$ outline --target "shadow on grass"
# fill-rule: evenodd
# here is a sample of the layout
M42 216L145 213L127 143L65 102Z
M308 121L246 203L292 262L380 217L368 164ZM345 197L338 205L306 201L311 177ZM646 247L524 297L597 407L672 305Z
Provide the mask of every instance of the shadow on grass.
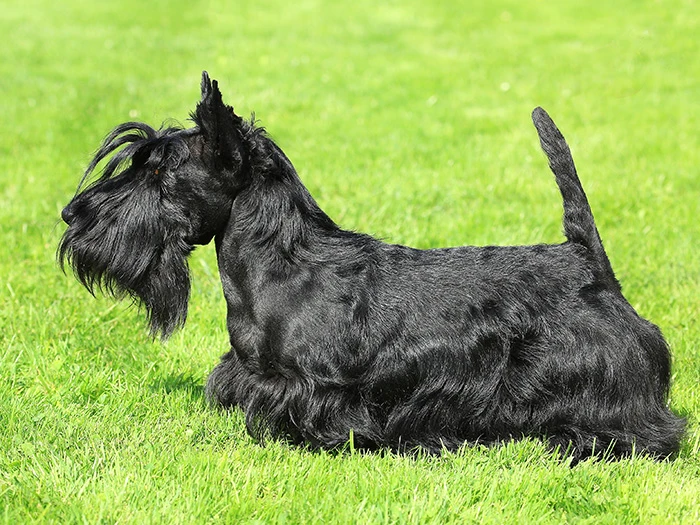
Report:
M172 374L157 379L151 383L150 388L153 391L163 391L169 394L180 392L185 393L192 401L205 402L204 385L202 378L186 372Z

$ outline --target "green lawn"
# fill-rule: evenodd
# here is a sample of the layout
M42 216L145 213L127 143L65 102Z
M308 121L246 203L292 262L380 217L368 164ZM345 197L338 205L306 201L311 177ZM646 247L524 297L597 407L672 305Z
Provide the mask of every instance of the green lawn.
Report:
M7 523L563 523L697 523L700 519L700 311L700 154L700 9L694 0L600 2L517 0L497 2L261 0L255 2L137 1L101 2L10 0L0 9L0 26L5 42L0 48L0 422L0 521ZM473 447L438 458L313 453L276 444L261 448L245 434L242 414L210 411L203 398L204 379L226 349L225 312L212 245L199 249L192 258L193 288L188 325L165 344L150 341L138 309L90 295L55 265L55 249L63 228L58 215L72 195L91 154L112 126L133 118L157 125L169 117L184 123L199 97L199 77L204 68L219 80L225 99L244 115L253 111L290 157L319 203L341 225L416 247L560 242L561 200L528 117L535 105L545 106L569 140L610 258L631 304L663 330L674 352L673 408L689 418L689 430L678 459L659 464L642 458L610 464L589 461L569 470L534 440L492 449Z

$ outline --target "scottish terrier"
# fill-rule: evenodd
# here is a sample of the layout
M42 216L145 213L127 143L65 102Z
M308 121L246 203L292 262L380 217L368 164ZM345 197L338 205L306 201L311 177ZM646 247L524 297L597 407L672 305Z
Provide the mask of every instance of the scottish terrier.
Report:
M492 444L525 437L539 438L576 461L602 453L613 459L639 452L660 459L677 452L685 421L669 411L670 354L659 328L639 316L623 296L604 249L565 139L545 111L537 107L531 116L563 198L565 242L557 245L461 247L421 250L381 242L370 236L341 229L322 211L302 183L289 159L261 127L240 117L224 103L218 85L203 72L200 101L191 116L195 127L155 129L141 123L123 123L109 134L88 167L77 192L61 214L68 227L59 243L58 258L91 293L100 290L116 297L130 296L144 306L152 334L167 337L185 322L190 288L187 258L194 248L214 240L227 311L230 348L208 378L206 394L214 404L243 409L249 434L261 441L268 437L328 450L353 442L356 449L439 452L470 443ZM101 174L91 184L88 179L101 163Z

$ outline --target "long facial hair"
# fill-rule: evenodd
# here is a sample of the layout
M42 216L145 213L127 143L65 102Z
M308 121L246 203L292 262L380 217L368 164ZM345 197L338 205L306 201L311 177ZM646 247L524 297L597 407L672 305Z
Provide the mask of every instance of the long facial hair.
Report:
M190 155L185 139L193 131L174 128L156 130L144 124L131 122L120 125L109 134L89 165L81 183L82 187L101 161L110 157L97 180L79 191L62 213L69 226L59 243L57 257L62 268L70 266L77 279L94 295L97 290L121 299L127 295L145 307L152 335L166 338L185 322L190 288L189 272L186 259L193 247L183 240L188 224L186 217L168 198L162 175L165 170L178 168Z

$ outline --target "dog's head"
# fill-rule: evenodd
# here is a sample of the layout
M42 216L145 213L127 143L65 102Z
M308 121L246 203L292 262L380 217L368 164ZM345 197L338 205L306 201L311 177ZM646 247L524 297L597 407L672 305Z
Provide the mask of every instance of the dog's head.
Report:
M62 218L68 225L58 247L58 258L62 268L68 263L81 283L92 293L97 289L118 297L130 295L145 306L152 334L166 337L185 321L190 287L187 257L196 244L206 244L227 225L233 200L250 178L250 148L245 146L255 128L234 113L232 108L224 104L216 82L204 72L201 85L202 97L192 117L197 127L186 129L169 127L156 130L144 124L131 122L120 125L109 134L88 167L76 194L62 212ZM99 177L87 186L85 182L103 160L104 166Z

